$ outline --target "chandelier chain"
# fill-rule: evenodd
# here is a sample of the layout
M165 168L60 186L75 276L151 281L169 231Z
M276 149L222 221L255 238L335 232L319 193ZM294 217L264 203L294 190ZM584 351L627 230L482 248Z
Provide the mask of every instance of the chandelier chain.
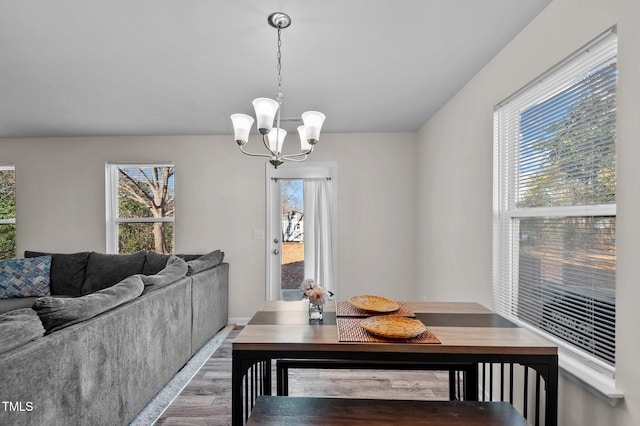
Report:
M277 64L278 82L278 86L277 101L281 104L283 96L282 93L282 82L281 67L282 69L281 62L281 44L282 46L281 37L281 29L282 28L278 27L277 32Z

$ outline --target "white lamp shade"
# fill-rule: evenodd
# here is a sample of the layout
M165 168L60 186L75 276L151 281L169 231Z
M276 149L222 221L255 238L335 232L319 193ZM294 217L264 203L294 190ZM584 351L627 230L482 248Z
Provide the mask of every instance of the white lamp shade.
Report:
M301 151L305 152L311 150L313 145L309 144L309 143L307 139L305 126L302 125L297 127L298 132L300 139L300 141Z
M257 128L261 131L261 135L267 133L272 129L275 115L279 106L278 102L269 98L255 98L252 103L254 107L257 121Z
M306 140L309 141L309 140L318 141L322 125L326 117L323 113L315 111L307 111L302 114L302 118L306 133Z
M234 138L237 142L239 140L245 143L248 141L249 133L254 121L253 117L245 114L232 114L231 117L234 129Z
M274 128L267 136L269 147L271 151L277 154L281 154L284 140L287 134L286 130L279 128Z

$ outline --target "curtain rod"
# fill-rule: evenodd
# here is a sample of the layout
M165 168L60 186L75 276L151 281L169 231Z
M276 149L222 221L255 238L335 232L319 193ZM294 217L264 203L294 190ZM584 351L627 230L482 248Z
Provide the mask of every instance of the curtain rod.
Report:
M332 178L330 177L323 177L303 178L297 178L275 177L271 177L270 179L275 182L277 182L280 180L312 180L325 179L328 181L332 180Z

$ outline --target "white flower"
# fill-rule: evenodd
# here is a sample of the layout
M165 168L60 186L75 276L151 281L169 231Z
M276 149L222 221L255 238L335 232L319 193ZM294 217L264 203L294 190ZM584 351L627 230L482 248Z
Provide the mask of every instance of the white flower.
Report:
M309 298L309 302L319 305L323 305L328 301L330 296L329 292L324 289L320 287L316 287L309 289L306 293Z
M321 305L325 304L330 298L334 294L331 292L326 290L320 286L316 285L313 279L306 279L301 282L300 287L302 293L309 299L310 303Z
M304 280L303 280L300 285L300 288L303 293L306 293L307 291L315 286L314 280L309 278Z

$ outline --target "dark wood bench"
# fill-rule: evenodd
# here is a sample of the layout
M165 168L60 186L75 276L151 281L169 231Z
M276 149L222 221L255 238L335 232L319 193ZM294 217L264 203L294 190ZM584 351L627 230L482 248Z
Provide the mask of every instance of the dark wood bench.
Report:
M259 396L247 422L246 426L276 426L293 425L297 426L314 425L348 426L359 425L421 425L442 426L446 425L485 426L528 426L527 422L508 402L444 401L422 401L301 397L268 396Z
M288 369L360 369L383 370L416 370L449 371L449 400L477 400L477 364L462 364L428 363L395 361L393 362L326 359L321 360L307 359L277 359L276 364L276 391L278 396L288 396ZM462 373L461 377L455 373Z

